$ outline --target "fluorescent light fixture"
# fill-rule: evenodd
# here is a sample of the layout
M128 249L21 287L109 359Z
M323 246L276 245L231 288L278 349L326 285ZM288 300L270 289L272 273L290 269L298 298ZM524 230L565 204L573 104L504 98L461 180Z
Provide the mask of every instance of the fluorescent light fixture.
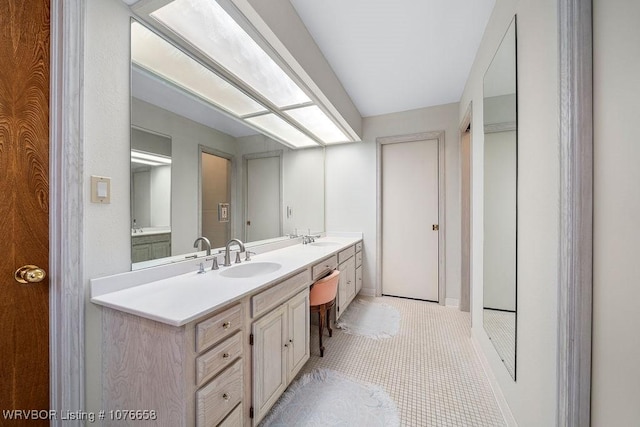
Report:
M320 145L311 138L275 114L270 113L263 115L247 118L245 120L250 123L281 140L297 148L315 146Z
M138 159L132 157L131 159L131 163L153 166L166 166L165 164L154 162L146 160Z
M154 33L137 22L133 22L131 29L131 58L134 63L176 85L237 116L266 112L266 108L178 49Z
M345 142L350 140L327 115L316 105L286 110L285 113L299 123L326 144Z
M146 152L137 150L131 150L131 155L132 161L136 161L142 163L140 161L144 161L156 163L156 165L169 165L172 161L170 157L160 155ZM143 163L144 164L150 164L148 163Z
M215 0L175 0L150 14L153 18L191 44L215 62L252 88L279 108L311 102L310 98L304 92L284 71L244 30Z

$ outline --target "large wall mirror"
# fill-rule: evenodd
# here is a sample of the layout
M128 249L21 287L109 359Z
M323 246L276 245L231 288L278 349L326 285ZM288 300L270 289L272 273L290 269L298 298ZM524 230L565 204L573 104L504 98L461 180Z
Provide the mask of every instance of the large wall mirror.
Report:
M517 153L517 95L516 18L514 17L484 77L484 101L483 105L484 125L484 228L483 323L486 332L514 381L516 376L517 250L517 172L518 168Z
M131 218L132 270L181 260L203 254L200 247L194 249L194 242L200 235L209 238L213 250L223 247L230 238L238 238L252 245L283 239L286 235L324 232L324 147L293 149L219 111L207 98L212 94L200 93L194 89L201 81L187 89L144 66L144 55L156 55L159 51L148 46L170 43L136 20L132 20L131 59ZM164 58L165 72L180 74L188 55L174 48L175 53ZM207 78L205 69L195 77Z

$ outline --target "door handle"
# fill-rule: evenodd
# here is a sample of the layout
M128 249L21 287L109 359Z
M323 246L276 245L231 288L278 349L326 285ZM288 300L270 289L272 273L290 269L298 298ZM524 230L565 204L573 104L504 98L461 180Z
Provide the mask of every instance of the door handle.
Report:
M41 282L46 276L46 272L38 266L32 265L26 265L16 270L14 276L16 281L21 284L36 283Z

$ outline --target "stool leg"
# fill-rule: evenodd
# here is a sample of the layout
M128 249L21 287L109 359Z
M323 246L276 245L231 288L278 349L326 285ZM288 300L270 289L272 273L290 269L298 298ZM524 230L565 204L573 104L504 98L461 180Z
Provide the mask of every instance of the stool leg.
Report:
M326 319L327 326L326 324L329 333L329 337L332 337L332 331L330 317L330 310L332 309L327 309L326 312Z
M324 351L324 347L322 342L323 330L324 324L323 326L324 316L324 310L320 310L318 314L319 316L319 338L320 356L323 357Z

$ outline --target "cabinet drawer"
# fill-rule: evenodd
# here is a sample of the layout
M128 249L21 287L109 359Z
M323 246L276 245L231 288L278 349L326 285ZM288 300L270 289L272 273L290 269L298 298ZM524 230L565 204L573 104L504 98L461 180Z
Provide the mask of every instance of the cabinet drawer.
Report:
M350 246L350 247L338 253L338 263L341 263L340 264L344 262L355 254L355 246Z
M196 352L199 353L224 338L230 335L241 327L243 320L241 304L237 304L196 325Z
M362 249L363 242L362 244L362 242L358 242L357 244L356 242L356 252L360 252Z
M243 405L241 402L224 420L224 421L219 424L218 427L243 427Z
M362 252L357 252L355 256L355 264L356 268L360 267L362 264Z
M204 387L196 392L196 411L197 427L203 427L214 426L224 419L241 400L243 393L242 368L242 359L238 360L221 374Z
M242 356L242 331L237 333L211 349L204 354L196 358L196 385L199 386L211 379L231 362L237 358Z
M338 264L337 255L332 255L332 256L324 260L317 264L312 267L312 279L316 280L322 277L327 273L337 268Z
M310 285L311 280L309 268L290 278L283 281L251 298L252 304L252 317L256 317L265 313L275 306L284 302L287 297L291 296L304 287Z

